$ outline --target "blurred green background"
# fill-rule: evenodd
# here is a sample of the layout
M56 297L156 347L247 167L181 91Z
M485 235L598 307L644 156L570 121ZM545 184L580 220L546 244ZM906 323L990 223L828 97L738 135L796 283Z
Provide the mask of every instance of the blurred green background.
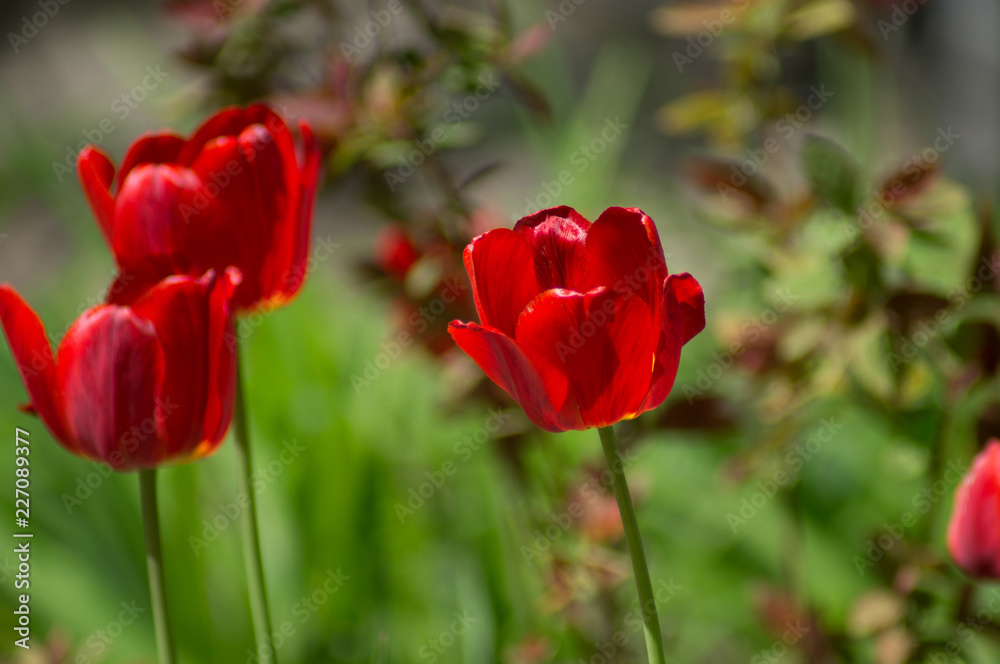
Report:
M331 151L316 208L313 268L301 295L287 308L242 322L263 547L279 659L285 662L644 662L634 589L612 493L600 481L603 460L595 431L548 435L533 430L517 407L483 385L476 368L446 343L429 338L386 356L400 336L398 309L433 296L436 279L408 273L399 285L378 271L379 234L390 224L445 245L453 264L466 238L548 205L569 204L592 220L609 205L638 206L657 221L671 272L690 271L706 289L708 327L685 348L673 394L662 408L619 426L671 662L996 662L1000 649L989 601L1000 588L969 583L948 561L942 538L959 470L1000 426L996 373L1000 343L994 236L1000 101L997 8L987 2L756 1L661 3L402 2L399 16L384 3L245 2L67 3L28 40L0 53L0 279L14 285L38 311L55 341L81 311L100 302L115 268L67 162L84 142L97 142L118 161L139 133L168 126L187 133L218 106L261 98L316 125ZM0 478L2 510L14 517L14 429L31 431L31 652L14 648L14 538L0 553L0 655L10 662L152 662L154 649L135 474L112 474L61 450L37 420L15 409L27 399L6 345L0 353ZM210 459L159 473L166 570L181 662L254 662L241 552L233 451L228 442ZM397 190L389 177L436 127L448 136ZM19 35L40 5L22 1L0 9L4 27ZM470 100L491 71L503 81L457 123L447 111ZM150 68L166 75L137 94ZM356 41L375 20L378 39Z

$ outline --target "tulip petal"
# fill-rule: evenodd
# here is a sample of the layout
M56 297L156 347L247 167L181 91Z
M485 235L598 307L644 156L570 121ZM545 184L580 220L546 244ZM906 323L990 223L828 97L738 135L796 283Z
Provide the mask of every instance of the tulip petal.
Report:
M678 324L677 334L681 345L685 344L704 329L706 324L705 313L705 302L703 290L695 278L688 273L679 273L670 276L665 284L667 311L668 320L673 320Z
M216 139L204 148L190 168L200 183L203 198L188 221L186 248L192 256L193 262L201 268L219 270L228 265L239 265L245 248L250 246L253 234L258 233L255 216L244 222L228 204L234 177L246 177L246 163L240 154L236 138L230 136ZM243 232L234 232L239 227Z
M457 345L471 357L490 379L507 392L524 410L531 421L544 430L553 432L584 428L575 405L568 397L568 385L564 376L551 371L544 379L513 340L496 330L471 323L456 322L449 324L449 332Z
M106 290L104 303L122 306L129 306L138 300L151 288L155 286L168 275L157 275L153 274L137 275L133 273L127 273L119 272Z
M113 227L115 203L110 191L115 175L114 165L106 155L96 147L88 145L79 154L76 167L78 178L92 212L95 217L108 245L111 246Z
M176 162L185 142L183 138L170 132L162 132L158 133L147 133L136 140L130 147L122 161L118 176L118 191L121 192L124 181L132 170L144 164L171 164Z
M266 105L258 103L249 105L245 108L231 107L218 112L201 125L181 149L177 159L182 164L192 165L208 144L221 137L236 137L252 126L257 125L264 128L275 140L276 147L284 159L287 168L286 177L291 180L297 171L294 139L285 121Z
M55 438L71 451L77 451L77 445L67 431L64 421L62 398L57 386L57 373L55 359L43 325L38 316L13 288L5 284L0 286L0 320L15 362L31 401L31 406Z
M92 157L93 165L86 161L80 175L102 227L109 239L122 274L112 291L115 300L132 300L164 277L177 273L197 277L212 268L219 274L230 265L240 268L245 277L238 291L238 309L243 310L285 302L298 291L306 276L312 221L312 211L321 158L319 146L308 125L301 123L301 154L297 154L296 141L285 120L265 105L255 104L245 108L229 108L209 118L188 141L169 133L145 135L132 146L119 169L116 201L109 205L109 186L114 172L109 162Z
M601 287L583 294L559 289L544 292L531 302L521 315L517 328L516 341L547 381L553 372L565 376L569 382L570 393L575 395L585 427L601 427L638 416L649 390L658 332L651 323L649 307L637 296Z
M977 577L1000 578L1000 443L993 439L978 456L956 492L952 516L948 526L947 541L949 552L957 564L970 575Z
M662 286L667 275L667 268L657 230L653 221L639 209L614 207L606 209L589 229L586 240L586 267L588 282L586 290L602 286L621 291L629 291L641 297L651 311L654 321L659 321L663 293Z
M514 230L529 242L534 250L536 278L542 290L561 288L586 292L585 253L585 241L590 223L570 207L561 206L539 211L516 222Z
M514 338L519 316L526 306L541 292L534 269L534 254L531 246L519 233L506 229L494 229L474 239L466 248L463 255L466 269L472 284L474 300L482 325L500 330L509 337Z
M319 175L321 155L319 145L309 125L302 121L300 128L302 143L301 167L298 176L298 189L296 195L296 202L291 221L295 227L284 232L282 236L292 242L291 263L272 286L271 291L281 291L285 298L289 298L297 293L305 279L309 254L315 193Z
M136 275L160 277L175 273L185 274L190 268L190 261L184 252L185 238L191 216L197 211L192 202L201 189L201 183L192 171L176 166L152 164L145 164L133 169L124 182L118 195L113 230L113 250L123 272Z
M656 408L665 400L673 386L679 364L682 346L699 333L705 326L704 294L700 285L689 273L678 273L667 277L664 283L663 331L657 351L653 377L653 383L645 409Z
M273 295L275 267L291 265L292 243L281 243L282 234L295 232L286 225L293 216L288 212L297 184L288 177L287 164L276 140L262 125L254 124L237 137L227 136L208 142L192 166L206 186L217 181L217 200L192 222L188 245L195 263L203 268L221 271L231 264L243 270L244 280L237 293L239 309L245 309Z
M233 318L235 310L234 300L238 285L243 277L236 268L229 268L216 283L210 295L208 330L209 363L208 370L208 396L202 433L202 445L192 453L195 458L212 452L222 440L232 420L235 394L238 356L237 351L238 340L234 333Z
M158 403L164 416L163 425L166 435L166 448L157 452L157 458L174 458L184 454L191 443L200 443L208 393L207 380L209 360L208 330L209 324L209 295L215 280L215 274L211 272L199 280L188 277L171 277L159 283L144 293L131 307L136 317L152 324L163 354L164 364L163 378L157 392Z
M156 466L162 458L165 436L156 404L156 391L164 370L164 358L152 324L138 318L127 308L104 305L85 312L68 331L59 349L57 362L60 388L64 398L66 425L79 445L82 454L101 460L117 470Z

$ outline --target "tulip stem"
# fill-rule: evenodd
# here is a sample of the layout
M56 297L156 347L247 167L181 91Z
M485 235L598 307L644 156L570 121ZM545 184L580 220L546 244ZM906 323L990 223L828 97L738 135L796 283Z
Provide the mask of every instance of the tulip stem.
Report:
M156 469L145 469L139 471L139 479L148 577L159 660L160 664L174 664L176 661L174 641L169 617L165 578L163 566L158 512L156 494Z
M598 429L607 463L612 475L613 486L624 528L640 603L640 613L642 617L649 664L665 664L663 646L656 604L642 542L624 471L623 461L618 451L617 438L612 425Z
M240 490L247 498L247 504L242 513L243 546L249 594L259 663L264 664L277 664L277 656L270 642L272 633L269 608L261 553L255 492L252 483L253 470L248 431L242 364L238 350L237 359L237 372L235 402L233 422Z

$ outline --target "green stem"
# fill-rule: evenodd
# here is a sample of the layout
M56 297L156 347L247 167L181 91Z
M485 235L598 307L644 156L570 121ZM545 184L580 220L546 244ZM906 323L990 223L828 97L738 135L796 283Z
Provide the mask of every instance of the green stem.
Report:
M234 419L233 423L240 491L247 496L248 503L242 514L243 548L258 657L261 664L277 664L276 653L270 642L272 632L261 553L257 514L256 497L252 484L253 469L251 460L244 389L244 379L238 350Z
M165 578L163 567L156 493L156 469L145 469L139 471L139 478L147 567L158 653L160 664L174 664L176 660L174 641L169 617Z
M607 463L613 477L613 485L624 528L640 603L640 613L642 617L649 664L665 664L662 641L656 604L640 534L624 472L623 461L618 451L616 435L612 425L598 429Z

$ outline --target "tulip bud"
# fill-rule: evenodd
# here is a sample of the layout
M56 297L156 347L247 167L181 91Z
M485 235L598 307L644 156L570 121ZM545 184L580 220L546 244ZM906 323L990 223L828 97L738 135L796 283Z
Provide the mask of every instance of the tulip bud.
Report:
M224 344L225 335L232 334L235 290L240 280L239 272L232 267L219 277L210 271L200 279L183 276L171 277L145 290L131 292L127 299L87 309L68 331L54 355L39 317L10 286L0 284L0 321L31 402L30 410L38 415L55 439L69 451L87 459L100 461L119 471L147 468L202 457L217 449L232 419L236 373L236 352Z
M957 490L947 536L948 549L956 564L971 576L1000 579L1000 441L993 438L979 454Z
M300 124L301 143L298 147L285 120L266 106L257 104L242 108L224 109L205 122L189 139L167 132L142 136L130 146L116 175L112 161L96 147L88 146L80 153L76 168L84 193L122 273L139 279L147 286L175 273L198 277L211 269L220 275L229 265L238 268L244 277L235 297L238 312L272 308L291 299L302 286L309 256L313 201L320 160L319 148L307 124Z
M518 221L513 230L497 228L475 238L465 249L464 258L481 324L454 321L448 329L455 341L495 383L509 393L538 427L550 431L604 427L636 416L661 404L673 386L682 346L704 328L704 295L698 282L687 273L669 275L655 223L639 209L609 208L593 224L566 206L539 211Z

